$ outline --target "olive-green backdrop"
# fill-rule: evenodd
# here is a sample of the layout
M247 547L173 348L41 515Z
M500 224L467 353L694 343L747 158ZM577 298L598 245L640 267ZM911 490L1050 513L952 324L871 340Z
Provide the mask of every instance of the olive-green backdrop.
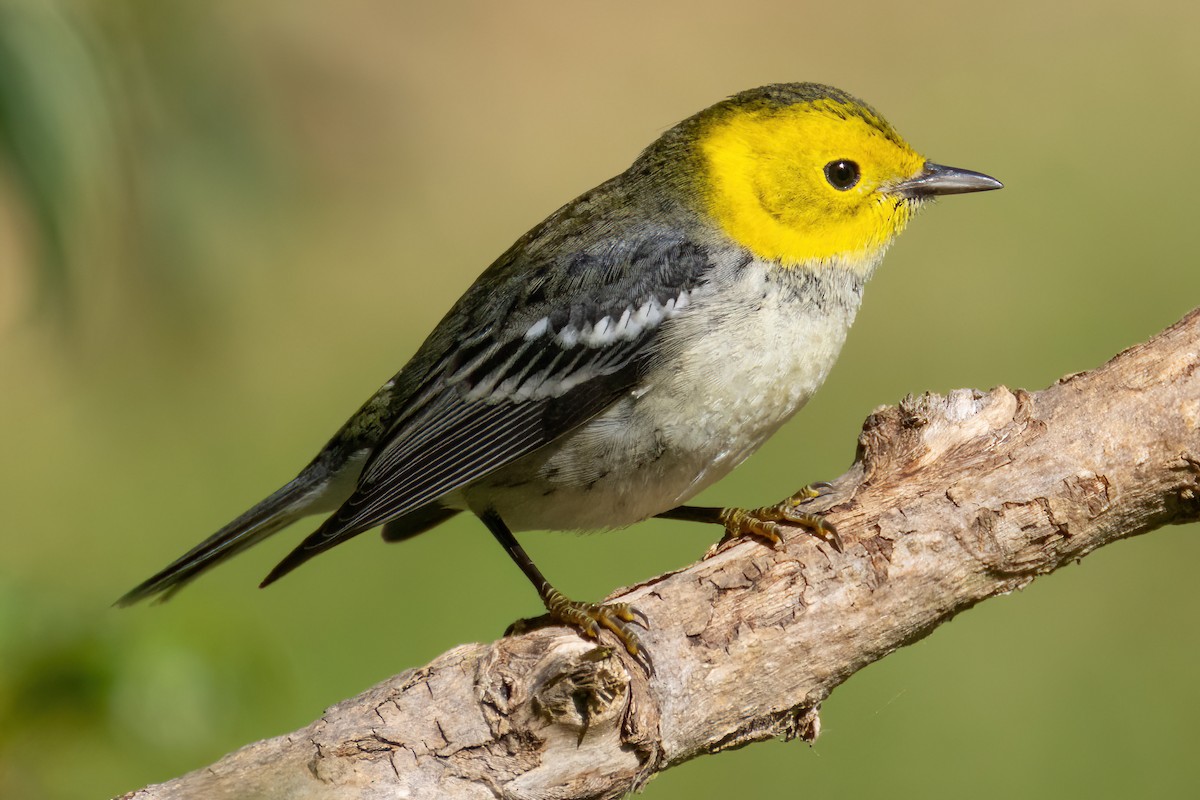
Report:
M169 604L114 611L115 598L291 476L360 402L401 365L462 290L510 242L563 202L619 171L667 126L728 94L763 82L828 81L868 100L929 158L997 175L1004 191L944 201L923 214L897 244L869 289L858 324L824 391L755 457L702 498L712 503L764 504L849 465L864 416L913 392L1005 385L1035 389L1101 362L1200 305L1200 260L1195 243L1200 172L1200 6L1182 2L766 2L258 2L161 3L150 0L0 0L0 797L106 797L207 764L243 743L304 726L330 704L461 642L494 639L513 619L540 611L534 593L481 525L465 517L401 546L365 534L260 593L255 584L309 527L300 525L199 581ZM767 743L685 764L649 784L647 798L765 796L958 798L1184 796L1198 785L1198 529L1187 526L1116 544L1010 597L990 601L853 678L827 701L817 745ZM604 536L526 535L528 549L565 592L588 598L699 558L716 531L658 521Z

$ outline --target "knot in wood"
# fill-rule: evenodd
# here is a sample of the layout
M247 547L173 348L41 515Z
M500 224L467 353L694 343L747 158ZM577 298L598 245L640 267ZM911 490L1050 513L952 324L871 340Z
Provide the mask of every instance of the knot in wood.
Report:
M614 656L610 648L600 646L582 654L575 661L559 660L554 662L551 669L539 677L532 690L531 705L534 713L545 721L577 732L581 738L589 729L619 724L628 704L629 676L620 659Z

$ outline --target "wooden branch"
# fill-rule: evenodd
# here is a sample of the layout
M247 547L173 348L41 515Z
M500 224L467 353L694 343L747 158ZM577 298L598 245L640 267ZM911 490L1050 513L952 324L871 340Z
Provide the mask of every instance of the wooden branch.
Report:
M558 626L484 644L465 644L331 708L308 728L247 746L205 769L125 796L141 800L177 798L615 798L639 787L655 773L693 757L778 736L816 738L820 703L849 676L986 598L1013 591L1109 542L1200 517L1200 315L1199 309L1148 343L1133 347L1094 371L1067 377L1041 392L959 390L946 397L927 394L875 412L865 423L855 464L814 507L827 509L847 543L841 555L799 530L775 550L753 541L729 542L689 568L657 577L620 594L649 620L643 643L653 655L655 674L649 677L623 653L601 648Z

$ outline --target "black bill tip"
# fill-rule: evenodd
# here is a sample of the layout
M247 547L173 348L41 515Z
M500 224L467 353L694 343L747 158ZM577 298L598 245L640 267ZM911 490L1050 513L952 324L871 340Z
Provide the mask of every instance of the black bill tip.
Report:
M1004 187L1001 182L983 173L926 162L923 170L915 176L901 183L896 187L899 193L906 197L916 199L942 195L966 193L995 190Z

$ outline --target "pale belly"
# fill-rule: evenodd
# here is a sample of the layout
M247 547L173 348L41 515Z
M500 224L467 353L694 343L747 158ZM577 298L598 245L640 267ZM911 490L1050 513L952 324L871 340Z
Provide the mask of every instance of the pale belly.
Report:
M849 302L801 303L794 293L752 272L742 277L738 290L698 303L667 332L661 358L639 387L596 418L555 443L464 489L455 502L477 512L491 506L512 529L596 530L623 526L646 519L683 503L736 467L808 401L824 380L837 357L857 307L858 293L850 293Z

